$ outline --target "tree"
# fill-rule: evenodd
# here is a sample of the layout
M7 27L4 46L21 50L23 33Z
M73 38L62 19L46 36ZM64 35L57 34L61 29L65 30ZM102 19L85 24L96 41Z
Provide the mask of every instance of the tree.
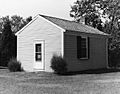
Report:
M10 16L8 16L0 18L0 32L2 32L3 26L3 25L7 20L8 22L10 18L8 17Z
M11 58L16 56L16 41L15 36L12 31L11 29L11 25L9 20L8 20L4 23L3 28L3 29L0 41L0 54L1 52L0 59L1 59L0 62L1 60L0 64L3 66L7 66L7 64L10 59Z
M110 36L108 43L109 47L109 63L110 63L115 66L120 62L119 56L120 58L120 1L118 0L77 0L71 8L70 15L72 17L76 20L74 21L80 22L82 18L83 19L84 19L85 24L88 25L89 25L102 31L111 35ZM102 20L103 19L105 20Z
M30 17L26 18L26 22L28 23L32 20L32 16L28 16Z
M91 26L95 28L99 28L97 29L102 30L102 25L101 14L98 7L100 6L98 5L97 4L99 0L78 0L73 4L75 5L71 6L70 16L73 17L76 22L81 22L81 20L83 20L85 24Z
M0 32L2 32L3 23L4 23L9 20L11 24L11 26L12 32L16 33L18 31L22 28L28 23L32 20L32 16L30 16L24 19L23 17L16 15L14 15L10 17L8 16L0 18Z
M15 15L11 17L8 16L0 18L0 32L2 32L1 36L0 37L0 65L3 66L7 66L8 61L12 58L17 56L16 55L17 51L16 52L17 46L17 42L16 44L17 40L15 34L15 33L21 29L23 27L30 21L32 20L32 17L31 16L25 19L22 19L24 18L16 15Z
M110 34L111 36L109 39L109 58L110 66L119 66L120 64L120 58L119 60L120 56L120 1L118 0L106 0L108 1L104 1L103 5L100 6L103 6L104 11L103 12L104 15L107 15L107 17L109 20L110 21L106 23L104 28L104 32L106 32Z
M16 15L15 15L13 16L12 16L10 20L11 22L12 27L12 31L15 33L21 29L22 28L33 19L32 18L31 16L25 19L22 19L24 18Z
M22 17L15 15L11 17L11 21L12 29L13 32L17 32L18 31L23 27L24 21Z

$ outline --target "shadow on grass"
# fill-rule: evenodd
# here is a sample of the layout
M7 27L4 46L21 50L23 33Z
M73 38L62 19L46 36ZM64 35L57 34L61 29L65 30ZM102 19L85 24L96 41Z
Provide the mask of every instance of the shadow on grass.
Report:
M92 69L91 70L85 70L86 71L68 72L68 73L62 74L62 75L66 75L67 76L67 75L78 75L78 74L103 74L103 73L113 73L113 72L120 72L120 69L112 68L111 69L107 69L107 68L105 69L105 68L102 68L102 69L94 69L94 70ZM60 75L61 75L61 74Z

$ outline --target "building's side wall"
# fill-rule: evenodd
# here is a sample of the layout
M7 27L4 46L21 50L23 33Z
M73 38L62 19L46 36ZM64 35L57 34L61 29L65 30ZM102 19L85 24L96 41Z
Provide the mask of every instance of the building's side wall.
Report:
M107 44L106 43L107 39L104 37L96 35L97 36L93 35L85 34L75 33L77 34L73 33L72 32L72 36L71 33L67 33L67 31L64 35L64 55L68 65L68 71L76 71L87 70L91 69L106 68L107 66L107 59L106 61L107 57L106 58L107 54L106 52L107 52L106 48ZM76 37L81 35L88 36L89 38L89 59L83 60L77 58L77 39Z
M42 18L40 17L38 18L31 24L26 28L19 34L17 36L17 59L21 61L23 69L27 71L34 71L34 43L37 39L37 41L42 40L44 41L44 55L45 61L44 59L45 63L44 61L45 67L45 71L52 71L50 67L50 61L53 54L56 53L60 54L61 52L62 47L61 49L62 40L61 39L62 35L61 30L45 20Z

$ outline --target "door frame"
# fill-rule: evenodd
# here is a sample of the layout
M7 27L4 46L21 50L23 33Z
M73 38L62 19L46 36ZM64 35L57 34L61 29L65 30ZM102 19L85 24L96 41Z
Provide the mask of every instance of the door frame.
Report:
M34 44L33 42L34 46L34 60L33 69L36 71L44 71L45 69L45 41L43 40L34 40ZM42 61L40 62L35 60L36 57L35 56L36 52L35 54L36 48L36 46L35 48L36 44L41 44L42 46ZM38 65L39 66L40 64L38 63L42 63L41 66L43 67L39 68L41 67L36 67Z

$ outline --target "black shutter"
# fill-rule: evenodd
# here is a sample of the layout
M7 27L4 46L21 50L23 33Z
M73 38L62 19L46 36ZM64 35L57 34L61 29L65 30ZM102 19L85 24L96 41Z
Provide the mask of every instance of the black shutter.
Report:
M88 60L90 57L90 37L86 38L88 39Z
M80 59L81 57L81 36L77 36L77 58Z

